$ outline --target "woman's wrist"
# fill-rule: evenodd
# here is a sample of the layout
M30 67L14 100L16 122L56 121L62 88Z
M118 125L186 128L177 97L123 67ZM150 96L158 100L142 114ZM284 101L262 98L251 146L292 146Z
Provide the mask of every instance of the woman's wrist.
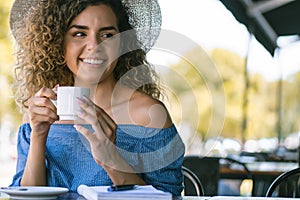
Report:
M132 172L121 171L117 169L104 165L102 165L103 169L107 172L111 179L113 183L113 184L117 185L134 184L140 185L144 185L146 184L136 173Z
M31 145L33 145L40 144L44 146L46 144L47 138L47 134L37 134L31 133L30 139Z

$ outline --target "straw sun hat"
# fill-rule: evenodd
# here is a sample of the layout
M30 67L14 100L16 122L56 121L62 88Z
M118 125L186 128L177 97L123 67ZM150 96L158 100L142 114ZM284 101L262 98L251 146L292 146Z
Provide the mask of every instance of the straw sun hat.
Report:
M136 31L138 39L142 44L142 48L147 52L150 50L156 41L161 29L161 25L162 21L160 8L157 0L120 0L127 9L128 14L129 18L129 22ZM24 24L23 19L24 21L25 16L29 14L40 2L47 2L47 0L15 0L11 9L9 22L11 31L14 37L16 38L15 31L19 25Z

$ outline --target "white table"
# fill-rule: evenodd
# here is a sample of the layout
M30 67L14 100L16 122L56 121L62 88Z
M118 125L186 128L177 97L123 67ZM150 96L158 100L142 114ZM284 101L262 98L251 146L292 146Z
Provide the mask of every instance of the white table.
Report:
M222 196L204 197L186 196L182 198L184 199L182 200L289 200L287 199L294 200L300 200L300 198L286 198L268 197L249 197L231 196Z

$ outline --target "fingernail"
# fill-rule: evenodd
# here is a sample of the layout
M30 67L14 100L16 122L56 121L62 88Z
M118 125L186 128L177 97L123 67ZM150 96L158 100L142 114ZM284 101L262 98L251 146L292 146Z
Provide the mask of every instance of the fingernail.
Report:
M85 100L89 100L87 96L83 95L83 99Z
M85 102L82 98L78 97L76 97L78 103L83 104Z

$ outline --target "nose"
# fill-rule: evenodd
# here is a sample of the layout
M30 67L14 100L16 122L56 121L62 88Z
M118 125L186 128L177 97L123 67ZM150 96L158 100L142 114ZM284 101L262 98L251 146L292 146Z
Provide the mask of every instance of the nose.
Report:
M90 51L92 51L97 47L98 43L96 38L90 37L88 41L87 42L87 49Z
M100 46L99 44L101 43L100 39L95 35L91 35L88 39L87 44L87 49L90 51L92 51L98 48L98 46Z

